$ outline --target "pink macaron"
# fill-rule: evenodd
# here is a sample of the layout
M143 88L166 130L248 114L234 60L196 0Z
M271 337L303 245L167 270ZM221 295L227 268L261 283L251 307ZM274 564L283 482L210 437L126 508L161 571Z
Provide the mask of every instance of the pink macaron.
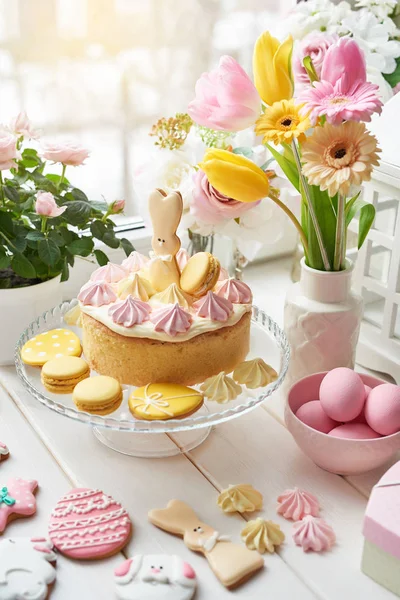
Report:
M356 440L381 438L380 434L375 431L365 424L361 423L356 423L347 423L340 425L329 432L329 436L346 439L352 439Z
M332 419L339 422L349 422L359 416L363 409L365 401L366 391L362 380L356 372L349 368L341 367L332 370L325 376L321 383L319 395L322 407L327 415Z
M328 433L339 424L332 419L325 413L319 400L311 401L304 404L297 410L296 415L299 419L301 421L310 427L324 433Z
M365 406L365 417L369 426L382 435L392 435L400 430L400 386L389 383L377 386L373 389L368 396Z

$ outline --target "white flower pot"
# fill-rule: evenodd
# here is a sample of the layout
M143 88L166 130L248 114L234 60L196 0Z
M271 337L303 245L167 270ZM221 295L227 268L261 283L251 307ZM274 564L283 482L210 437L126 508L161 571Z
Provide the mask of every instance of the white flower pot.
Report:
M358 340L363 304L362 298L351 291L351 283L353 267L352 261L347 261L347 270L335 272L318 271L307 266L303 257L301 264L301 280L292 286L286 297L284 315L284 328L291 347L291 356L288 373L285 382L286 389L298 380L310 374L330 370L337 367L345 367L354 368L356 348Z
M62 286L60 283L60 275L48 281L27 287L0 290L0 313L2 316L2 333L0 347L0 364L1 366L14 364L14 350L16 343L24 329L36 318L46 311L62 302Z

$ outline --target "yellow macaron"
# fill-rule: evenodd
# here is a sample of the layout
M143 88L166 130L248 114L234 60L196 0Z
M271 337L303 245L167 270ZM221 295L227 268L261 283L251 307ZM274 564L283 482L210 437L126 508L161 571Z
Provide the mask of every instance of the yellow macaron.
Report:
M218 280L220 272L220 264L217 258L211 254L206 252L199 252L189 259L181 274L180 283L180 288L186 293L196 297L200 297L204 295L215 286Z
M52 359L46 362L41 371L41 379L43 384L50 392L63 394L72 393L77 384L90 376L90 369L86 361L81 358L72 356L64 356Z
M85 379L75 386L72 397L75 404L79 410L93 414L102 415L107 415L117 410L121 404L123 396L122 389L120 383L112 377L101 375Z
M79 357L82 353L82 348L78 336L73 332L66 329L58 328L37 335L25 343L21 351L21 357L24 362L31 366L42 366L49 360L63 356L74 356Z
M140 388L135 389L131 394L128 401L129 409L133 416L138 419L151 420L158 420L179 419L190 415L199 409L203 403L203 394L191 388L179 384L165 383L153 383Z

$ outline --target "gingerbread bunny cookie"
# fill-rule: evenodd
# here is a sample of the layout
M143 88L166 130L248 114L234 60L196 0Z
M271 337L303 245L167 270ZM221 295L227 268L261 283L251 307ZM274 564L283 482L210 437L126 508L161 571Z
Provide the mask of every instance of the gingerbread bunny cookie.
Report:
M243 583L264 566L264 561L260 555L240 545L230 542L227 536L222 535L212 527L201 522L191 507L182 501L172 500L168 504L166 509L155 509L150 511L148 515L150 522L160 528L171 533L182 536L185 544L189 549L202 553L207 559L212 570L223 585L230 589L234 588Z
M149 201L149 210L153 227L153 231L151 260L149 267L150 281L154 289L158 292L162 291L167 288L170 284L174 283L179 286L180 280L180 271L177 263L176 256L180 248L181 244L180 240L176 233L182 215L183 205L181 194L177 191L166 194L163 190L157 189L150 194Z

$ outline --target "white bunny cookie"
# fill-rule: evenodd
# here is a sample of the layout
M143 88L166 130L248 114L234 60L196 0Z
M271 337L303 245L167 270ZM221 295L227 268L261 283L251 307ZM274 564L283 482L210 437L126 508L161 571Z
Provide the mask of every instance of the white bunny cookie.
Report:
M212 570L222 584L231 589L236 587L248 579L257 571L264 566L264 561L260 555L240 545L230 542L227 536L222 535L212 527L201 522L191 507L181 501L173 500L168 503L167 508L151 510L148 515L150 522L160 528L171 533L182 536L185 544L189 549L202 553L207 559Z
M176 555L137 555L125 561L117 567L114 573L117 597L121 600L189 600L193 597L196 587L196 575L191 566Z
M183 209L183 204L181 195L178 191L167 194L162 190L156 189L150 194L149 201L149 210L153 227L153 231L151 260L149 267L150 280L153 287L157 292L162 291L175 282L179 287L180 279L180 273L176 258L181 245L180 239L176 234L181 218Z

